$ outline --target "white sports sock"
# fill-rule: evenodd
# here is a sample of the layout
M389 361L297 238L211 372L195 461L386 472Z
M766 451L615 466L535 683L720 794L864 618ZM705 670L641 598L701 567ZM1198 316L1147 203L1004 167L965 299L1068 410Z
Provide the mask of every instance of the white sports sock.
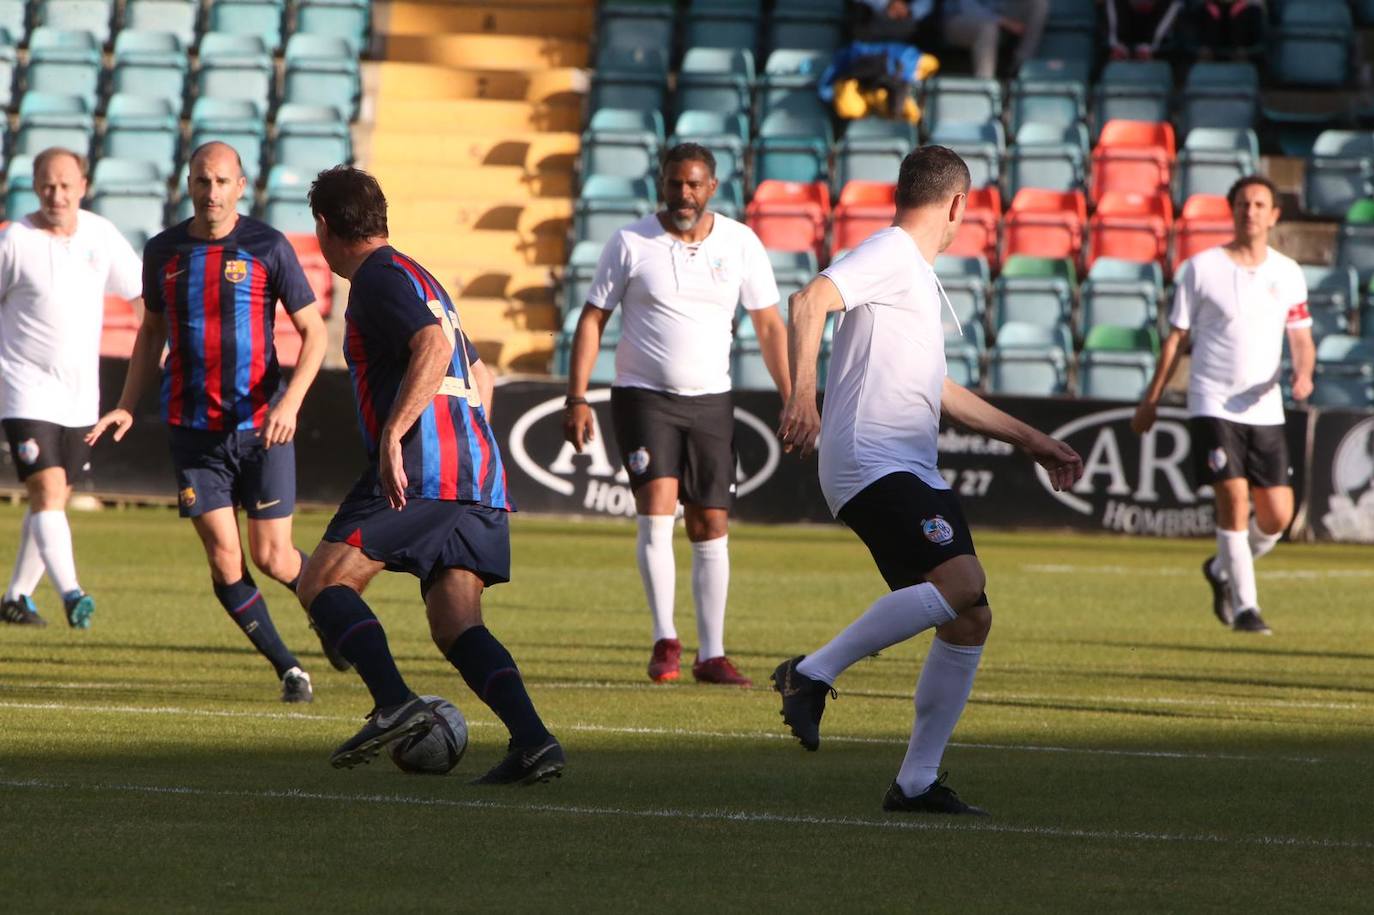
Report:
M702 661L724 655L723 632L730 572L727 535L711 540L692 543L692 587L695 604L698 638L698 659Z
M639 515L636 551L637 561L653 622L653 640L677 638L673 617L676 580L676 570L672 543L674 515Z
M925 630L955 620L956 614L933 584L923 583L891 592L879 598L856 620L823 647L808 655L796 668L803 675L832 685L839 674L862 658L912 637Z
M938 636L933 639L915 691L915 719L907 752L896 779L901 790L910 798L925 792L936 781L943 753L969 697L982 653L982 646L959 646L944 642Z
M79 589L74 559L71 534L67 517L61 509L37 512L32 515L32 527L37 545L52 582L60 594L64 595Z
M1282 535L1282 531L1272 534L1266 534L1259 528L1256 518L1252 516L1249 523L1248 544L1253 559L1258 559L1272 551Z
M1258 605L1253 560L1250 549L1248 532L1217 529L1218 564L1226 573L1235 610L1255 609Z
M31 596L42 578L45 568L34 534L31 512L26 511L22 524L20 541L13 574L9 587L5 594L5 600L16 600L23 596Z

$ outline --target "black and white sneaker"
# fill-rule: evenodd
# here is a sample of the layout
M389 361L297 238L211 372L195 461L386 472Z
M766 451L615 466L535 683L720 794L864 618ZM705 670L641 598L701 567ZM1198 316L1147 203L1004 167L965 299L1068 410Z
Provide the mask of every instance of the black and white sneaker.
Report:
M335 649L311 619L309 626L319 640L323 653L335 670L342 672L352 669L352 663Z
M981 808L963 802L954 791L945 785L948 773L942 773L937 779L925 792L913 797L906 796L895 780L890 786L883 800L882 809L889 812L960 814L979 816L989 816L988 812Z
M1272 631L1262 618L1257 608L1249 608L1240 611L1236 614L1232 624L1233 631L1268 635L1272 635Z
M775 670L770 677L773 687L781 696L781 717L807 751L817 751L820 741L819 726L824 713L827 694L832 698L837 698L837 692L828 684L801 674L795 668L805 658L803 654L783 662Z
M351 768L356 765L368 763L387 744L425 731L432 726L436 718L434 711L424 700L412 694L406 701L387 708L374 708L367 716L367 722L359 732L340 746L331 754L330 761L335 768Z
M1214 572L1212 565L1218 558L1214 555L1204 561L1202 565L1202 573L1212 591L1213 603L1213 613L1223 626L1231 626L1234 618L1234 608L1231 597L1228 577Z
M47 625L46 620L39 615L31 597L25 595L13 600L0 600L0 620L7 624L26 625L38 627L43 627Z
M508 753L504 759L481 777L472 781L472 785L531 785L560 777L567 761L564 752L556 738L551 735L541 744L534 747L517 747L512 740L508 745Z
M299 667L293 667L284 673L281 680L282 686L281 701L285 703L309 703L313 701L313 688L310 675Z

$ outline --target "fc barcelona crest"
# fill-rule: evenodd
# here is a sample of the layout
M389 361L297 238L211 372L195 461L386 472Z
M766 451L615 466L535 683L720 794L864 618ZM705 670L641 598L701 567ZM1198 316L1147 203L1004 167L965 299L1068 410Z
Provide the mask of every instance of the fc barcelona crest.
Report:
M246 260L241 259L231 259L224 262L224 278L230 282L237 284L246 278L248 272Z

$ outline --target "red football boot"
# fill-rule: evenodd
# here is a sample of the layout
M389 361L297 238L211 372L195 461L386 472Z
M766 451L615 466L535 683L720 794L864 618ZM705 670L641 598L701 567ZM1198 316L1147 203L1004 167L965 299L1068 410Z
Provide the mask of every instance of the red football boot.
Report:
M719 656L703 661L699 659L694 662L692 670L695 680L702 683L748 687L752 686L752 681L740 673L727 656Z
M681 644L679 640L664 638L655 642L648 668L648 677L655 682L666 682L679 680L680 668Z

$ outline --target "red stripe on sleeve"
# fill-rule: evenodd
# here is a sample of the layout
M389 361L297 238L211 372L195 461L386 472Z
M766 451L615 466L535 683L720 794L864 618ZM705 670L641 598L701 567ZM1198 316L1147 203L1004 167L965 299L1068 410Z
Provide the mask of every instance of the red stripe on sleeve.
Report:
M204 327L203 331L205 379L207 410L207 429L218 431L224 429L224 405L222 353L221 349L223 248L219 246L207 246L205 250L203 307L204 311Z

